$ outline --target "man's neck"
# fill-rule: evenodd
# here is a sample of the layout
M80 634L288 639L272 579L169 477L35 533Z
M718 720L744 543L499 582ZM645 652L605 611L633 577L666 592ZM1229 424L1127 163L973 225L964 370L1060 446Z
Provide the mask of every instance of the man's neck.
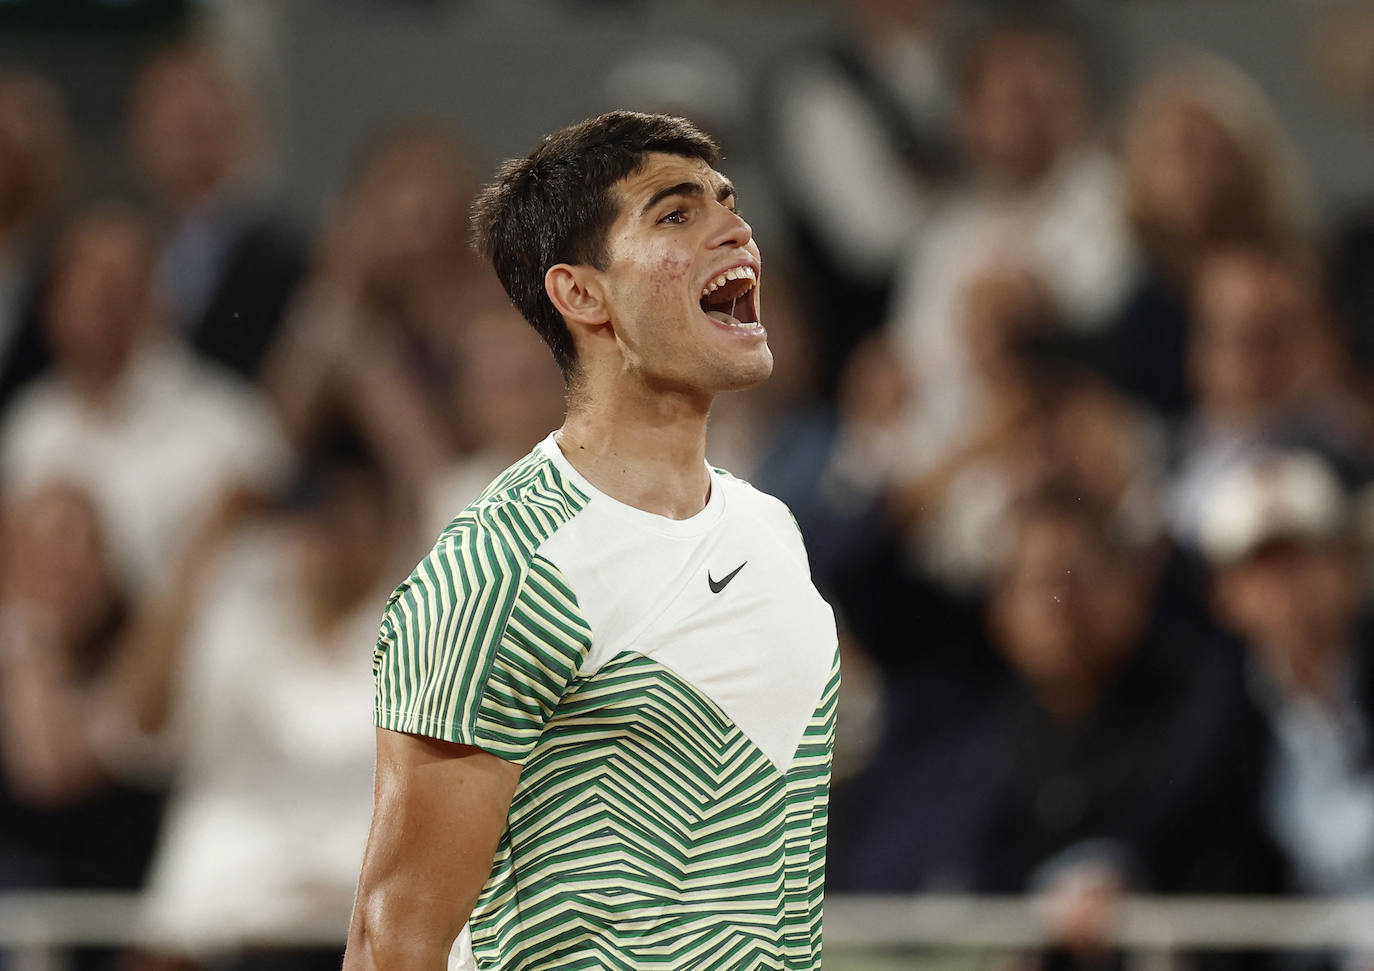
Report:
M646 393L642 395L595 399L577 395L555 440L571 464L597 489L625 504L675 520L687 519L703 510L712 486L705 462L705 440L709 399L669 393Z

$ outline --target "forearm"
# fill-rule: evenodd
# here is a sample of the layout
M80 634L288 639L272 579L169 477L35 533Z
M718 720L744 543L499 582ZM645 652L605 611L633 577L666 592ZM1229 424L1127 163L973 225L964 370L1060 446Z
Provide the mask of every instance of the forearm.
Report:
M0 731L0 764L12 787L23 799L43 805L57 804L87 787L102 774L87 739L87 707L84 691L67 675L58 659L67 654L66 646L44 634L39 626L25 624L20 611L10 610L0 632Z
M444 971L456 932L448 922L423 908L415 907L401 894L383 889L367 892L360 889L350 927L343 971L388 971L393 968L408 971Z

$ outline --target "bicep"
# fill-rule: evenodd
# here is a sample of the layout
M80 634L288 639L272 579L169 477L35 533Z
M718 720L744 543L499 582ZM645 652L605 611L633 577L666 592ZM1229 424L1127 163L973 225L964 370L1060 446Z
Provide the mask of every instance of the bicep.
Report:
M465 923L488 876L520 772L519 766L475 747L378 728L374 814L359 887L355 932L367 939L368 950L399 948L411 953L437 947L445 950Z

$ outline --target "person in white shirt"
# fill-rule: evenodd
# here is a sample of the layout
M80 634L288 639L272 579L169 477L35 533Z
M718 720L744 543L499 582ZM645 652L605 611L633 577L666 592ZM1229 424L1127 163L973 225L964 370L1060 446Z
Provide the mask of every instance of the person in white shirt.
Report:
M239 970L337 968L370 816L374 733L365 717L373 692L370 664L379 602L405 572L397 554L410 530L397 528L392 489L368 454L329 455L315 470L288 510L232 523L198 553L190 579L164 603L162 634L183 644L171 686L168 726L182 739L182 770L170 802L147 890L147 920L163 950ZM283 947L304 932L339 939L335 948Z
M911 458L916 469L937 461L967 434L973 382L958 323L960 306L970 280L994 266L1005 272L1017 267L1040 279L1067 329L1086 334L1105 323L1132 278L1134 257L1119 198L1119 176L1114 162L1092 136L1084 64L1069 38L1052 26L1019 20L991 26L968 48L960 78L958 126L976 173L971 183L947 202L912 248L900 272L886 327L915 379L915 394L909 418Z
M91 209L67 229L57 248L45 323L56 367L17 399L0 429L0 478L6 491L22 493L59 479L87 489L109 527L113 560L136 596L173 568L186 543L221 493L235 483L271 493L290 471L291 455L268 407L247 386L192 358L182 345L160 333L151 237L141 217L128 207L105 203Z

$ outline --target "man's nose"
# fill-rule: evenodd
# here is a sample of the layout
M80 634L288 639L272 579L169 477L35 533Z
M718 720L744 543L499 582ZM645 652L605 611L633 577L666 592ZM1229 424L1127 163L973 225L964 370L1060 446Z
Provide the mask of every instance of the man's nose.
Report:
M748 222L738 213L721 204L719 208L722 218L722 223L713 240L713 246L728 246L745 247L752 239L752 229Z

